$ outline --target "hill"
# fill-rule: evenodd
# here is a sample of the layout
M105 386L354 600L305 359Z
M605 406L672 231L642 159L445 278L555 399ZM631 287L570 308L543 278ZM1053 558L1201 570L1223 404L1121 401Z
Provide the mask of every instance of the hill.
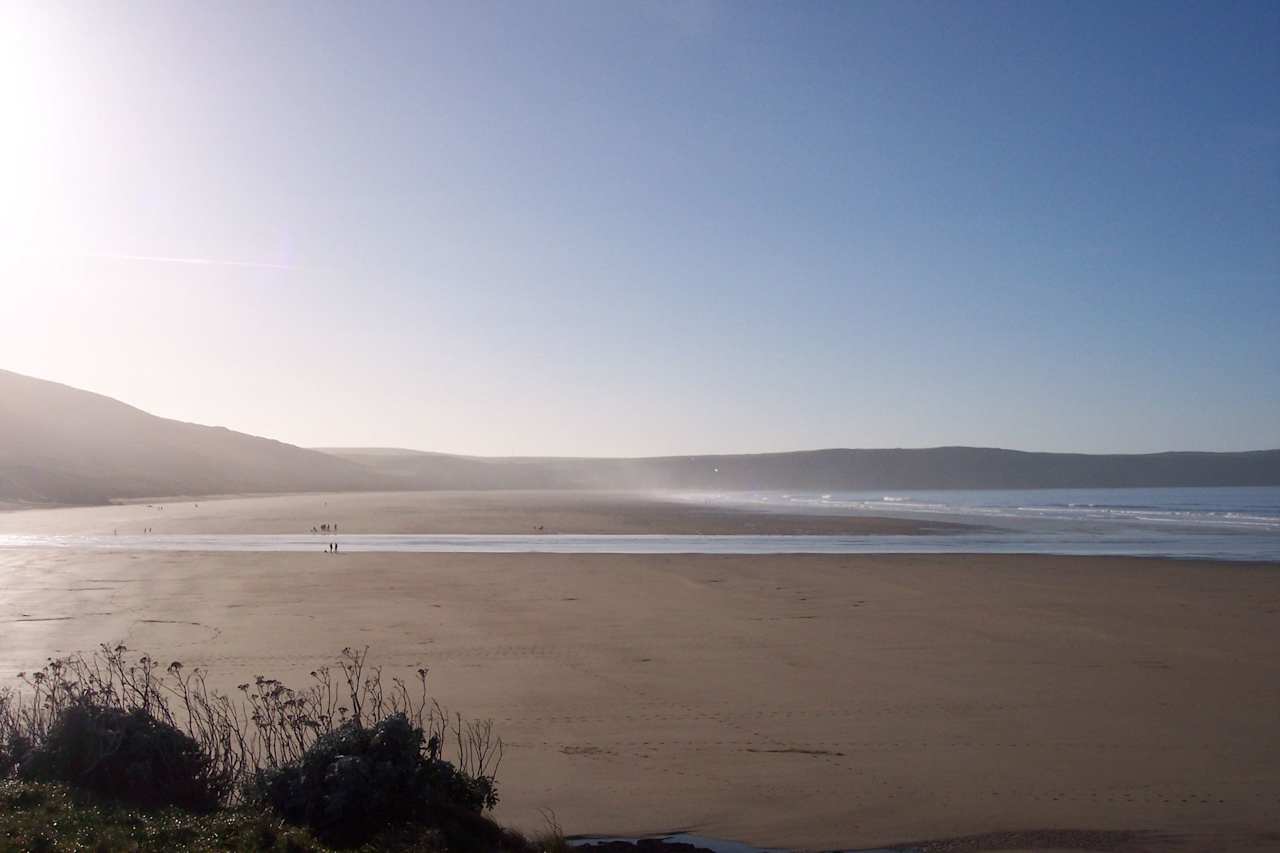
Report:
M0 502L87 504L148 496L363 489L386 486L378 474L356 463L327 454L218 427L205 426L157 417L108 397L54 383L0 370Z
M634 458L486 458L391 448L303 448L226 429L161 418L105 396L0 370L0 507L27 504L88 504L143 497L306 491L558 489L603 490L849 490L1280 485L1280 450L1223 453L1179 452L1132 455L1034 453L990 448L948 447L921 449L833 449L775 453Z
M796 490L834 491L916 489L982 489L1280 485L1280 450L1217 453L1195 452L1102 455L1028 452L989 448L943 447L923 449L833 449L776 453L613 459L557 458L481 458L384 449L326 449L327 453L367 466L407 488L491 489Z

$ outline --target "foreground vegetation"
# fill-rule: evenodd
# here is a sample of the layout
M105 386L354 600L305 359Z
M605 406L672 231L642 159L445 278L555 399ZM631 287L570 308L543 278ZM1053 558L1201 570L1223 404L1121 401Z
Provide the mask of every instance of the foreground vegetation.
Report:
M24 692L0 691L0 850L409 850L460 853L557 849L563 843L557 832L535 843L498 826L487 814L498 802L496 775L504 750L490 723L451 716L426 692L427 669L418 668L411 683L368 665L365 653L345 649L335 668L313 670L308 687L296 690L264 676L240 685L236 699L208 688L204 671L173 662L162 670L152 657L103 646L93 655L53 660L37 672L21 675Z
M247 851L320 851L328 849L304 829L292 827L266 813L250 809L228 809L199 814L176 808L149 810L132 808L105 800L64 785L8 780L0 783L0 850L62 851L78 850L203 851L224 850ZM386 849L377 844L369 849Z
M0 783L0 853L72 851L159 853L212 853L216 851L276 851L283 853L371 853L375 851L401 851L405 853L448 853L459 850L496 850L511 853L561 853L569 848L556 828L531 841L507 829L496 847L468 847L440 831L409 824L388 828L355 847L337 847L325 844L306 829L293 826L271 813L249 807L225 808L206 813L195 813L175 808L148 810L129 807L90 795L69 786L8 780Z

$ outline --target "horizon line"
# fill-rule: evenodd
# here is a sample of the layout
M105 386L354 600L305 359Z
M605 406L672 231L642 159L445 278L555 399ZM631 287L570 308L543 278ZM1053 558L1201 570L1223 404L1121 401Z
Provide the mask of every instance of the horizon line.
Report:
M294 445L304 449L333 455L340 452L365 453L411 454L475 459L561 461L633 461L688 458L721 458L725 457L779 455L833 452L909 452L955 450L993 451L1031 455L1110 456L1133 456L1184 455L1232 455L1280 452L1280 447L1266 447L1241 450L1168 450L1125 452L1100 452L1045 450L1028 450L990 445L947 444L906 447L867 447L833 446L810 448L732 452L670 453L644 455L553 455L517 454L505 455L426 450L405 447L377 446Z

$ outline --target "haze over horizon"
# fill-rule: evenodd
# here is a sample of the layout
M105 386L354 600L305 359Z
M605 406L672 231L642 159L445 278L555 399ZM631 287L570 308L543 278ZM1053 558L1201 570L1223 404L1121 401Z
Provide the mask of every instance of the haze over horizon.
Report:
M698 2L607 7L583 3L383 7L376 17L342 5L172 5L142 2L121 6L51 3L7 6L0 41L0 288L6 320L0 367L109 396L159 416L226 427L307 447L382 446L478 455L651 456L847 447L974 446L1103 453L1280 448L1280 34L1280 9L1272 3L970 6L886 4L775 6Z
M341 457L353 454L350 458L386 453L403 458L403 454L431 456L451 456L455 458L553 460L615 460L729 456L776 455L781 456L843 450L874 451L994 450L1004 452L1035 454L1073 454L1081 451L1043 451L982 445L943 444L914 447L894 446L857 448L849 446L772 448L758 451L709 451L705 453L621 454L611 456L584 454L516 454L507 455L459 454L439 449L368 444L332 445L297 445L291 442L283 442L289 446L321 451ZM278 437L247 432L229 424L195 422L188 419L159 416L131 404L93 391L38 377L30 377L0 368L0 396L8 392L5 384L14 380L19 383L65 389L71 395L67 399L78 398L84 401L97 397L112 406L120 405L132 410L150 420L161 419L177 425L228 431L236 435L273 442L282 442ZM1206 451L1196 448L1172 448L1119 455L1129 457L1151 455L1216 453L1220 454L1272 452L1280 452L1280 447L1257 447L1231 451ZM30 415L30 400L14 406L18 401L4 398L5 407L0 408L0 413L17 422ZM91 417L76 425L75 431L86 435L94 433ZM1082 454L1087 456L1104 457L1108 454Z

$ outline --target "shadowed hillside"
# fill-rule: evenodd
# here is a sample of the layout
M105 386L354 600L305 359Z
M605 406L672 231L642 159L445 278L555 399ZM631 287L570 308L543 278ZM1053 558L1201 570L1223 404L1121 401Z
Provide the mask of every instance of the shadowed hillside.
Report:
M1036 453L968 447L866 450L836 449L763 454L606 459L568 458L485 458L395 449L307 449L230 430L160 418L104 396L0 370L0 505L53 503L86 504L141 497L308 491L554 489L617 490L815 490L1280 485L1280 450L1227 453L1180 452L1139 455L1101 455Z
M280 442L228 430L160 418L104 396L0 370L0 501L43 503L100 503L111 499L154 496L374 488L382 484L379 476L356 463Z
M1280 450L1227 453L1178 452L1135 455L1100 455L1023 452L988 448L946 447L942 448L861 450L837 449L760 454L619 459L527 458L481 458L385 449L328 449L324 452L368 466L401 483L403 488L481 489L561 489L800 490L1052 488L1280 485Z

